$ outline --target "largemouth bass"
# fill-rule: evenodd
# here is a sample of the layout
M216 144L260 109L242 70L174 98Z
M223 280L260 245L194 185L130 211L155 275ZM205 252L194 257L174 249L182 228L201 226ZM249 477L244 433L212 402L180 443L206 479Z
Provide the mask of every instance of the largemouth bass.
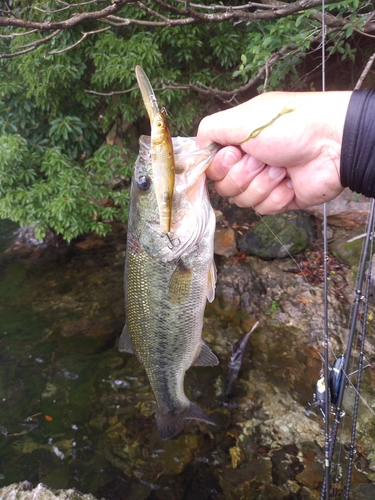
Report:
M213 257L215 217L207 192L205 171L218 146L214 146L201 151L196 151L195 139L189 138L172 138L176 166L172 205L171 227L169 233L163 233L160 226L160 217L153 175L150 137L140 136L140 152L134 168L131 191L125 271L125 293L126 323L119 342L120 351L134 353L145 368L156 399L156 422L161 439L167 439L178 433L191 418L211 424L215 423L184 394L184 374L190 366L209 366L218 364L217 358L202 340L201 336L206 298L212 302L215 293L216 273Z

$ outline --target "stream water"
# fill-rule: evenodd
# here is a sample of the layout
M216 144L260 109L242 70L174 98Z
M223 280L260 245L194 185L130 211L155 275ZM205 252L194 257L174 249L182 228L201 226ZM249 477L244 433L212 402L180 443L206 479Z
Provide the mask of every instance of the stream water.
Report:
M179 437L165 442L158 437L155 424L155 405L145 372L134 356L118 353L116 343L124 321L122 284L125 247L125 231L120 227L105 239L90 237L69 247L13 250L2 255L0 276L0 487L24 480L37 484L42 482L53 488L73 488L107 500L138 499L319 499L323 465L323 421L318 413L308 418L304 411L312 396L321 365L314 326L315 311L306 292L306 284L298 276L282 273L291 263L265 264L260 271L247 261L235 270L231 262L219 262L219 297L207 310L203 336L221 361L219 367L190 369L186 377L186 393L216 421L216 427L191 422ZM375 493L374 415L370 407L362 406L352 498L371 498ZM229 400L224 400L223 393L232 347L254 323L257 318L262 323L251 337L240 374ZM364 398L373 407L373 369L365 372ZM343 472L337 475L335 485L338 499L343 488L342 479L345 475L345 452L341 447L340 467ZM236 271L239 275L232 292L225 291L227 275L236 281ZM332 321L345 321L345 310L338 306ZM246 272L255 292L247 299ZM6 240L14 233L14 227L7 224ZM349 434L349 427L340 436L344 445ZM349 415L352 395L349 391L348 401ZM232 307L239 299L239 308Z

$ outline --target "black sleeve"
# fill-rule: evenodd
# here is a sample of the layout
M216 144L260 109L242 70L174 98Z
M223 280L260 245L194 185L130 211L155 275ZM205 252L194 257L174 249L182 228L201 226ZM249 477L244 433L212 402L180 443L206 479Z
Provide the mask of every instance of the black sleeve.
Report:
M375 90L368 89L363 91L354 91L351 96L345 121L341 151L340 170L341 184L345 187L349 187L351 190L369 197L375 197Z

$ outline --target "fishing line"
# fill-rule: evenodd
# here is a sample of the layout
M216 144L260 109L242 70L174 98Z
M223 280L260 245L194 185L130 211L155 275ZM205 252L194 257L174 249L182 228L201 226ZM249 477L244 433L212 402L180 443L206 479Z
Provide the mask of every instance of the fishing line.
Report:
M324 376L326 391L324 403L325 422L324 439L324 470L325 476L324 481L329 486L329 477L331 468L331 464L329 456L330 432L330 421L329 417L330 405L328 394L329 366L329 339L328 316L328 238L327 223L328 219L327 214L327 203L323 203L323 271L324 275L323 296L323 345L324 367ZM326 73L325 56L326 31L325 26L325 1L322 0L322 15L321 19L322 29L322 46L321 50L322 66L322 91L325 92L325 77ZM325 499L329 500L329 488L326 488L326 492ZM324 494L322 490L321 499L324 500Z

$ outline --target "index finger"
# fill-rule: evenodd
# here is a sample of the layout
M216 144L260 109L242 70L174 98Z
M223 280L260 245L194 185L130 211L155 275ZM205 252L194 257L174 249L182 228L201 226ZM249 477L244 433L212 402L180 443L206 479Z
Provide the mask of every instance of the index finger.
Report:
M204 149L215 142L221 145L235 145L240 143L246 136L246 132L240 119L240 108L245 105L240 105L240 106L213 114L203 118L199 125L196 139L198 148Z

